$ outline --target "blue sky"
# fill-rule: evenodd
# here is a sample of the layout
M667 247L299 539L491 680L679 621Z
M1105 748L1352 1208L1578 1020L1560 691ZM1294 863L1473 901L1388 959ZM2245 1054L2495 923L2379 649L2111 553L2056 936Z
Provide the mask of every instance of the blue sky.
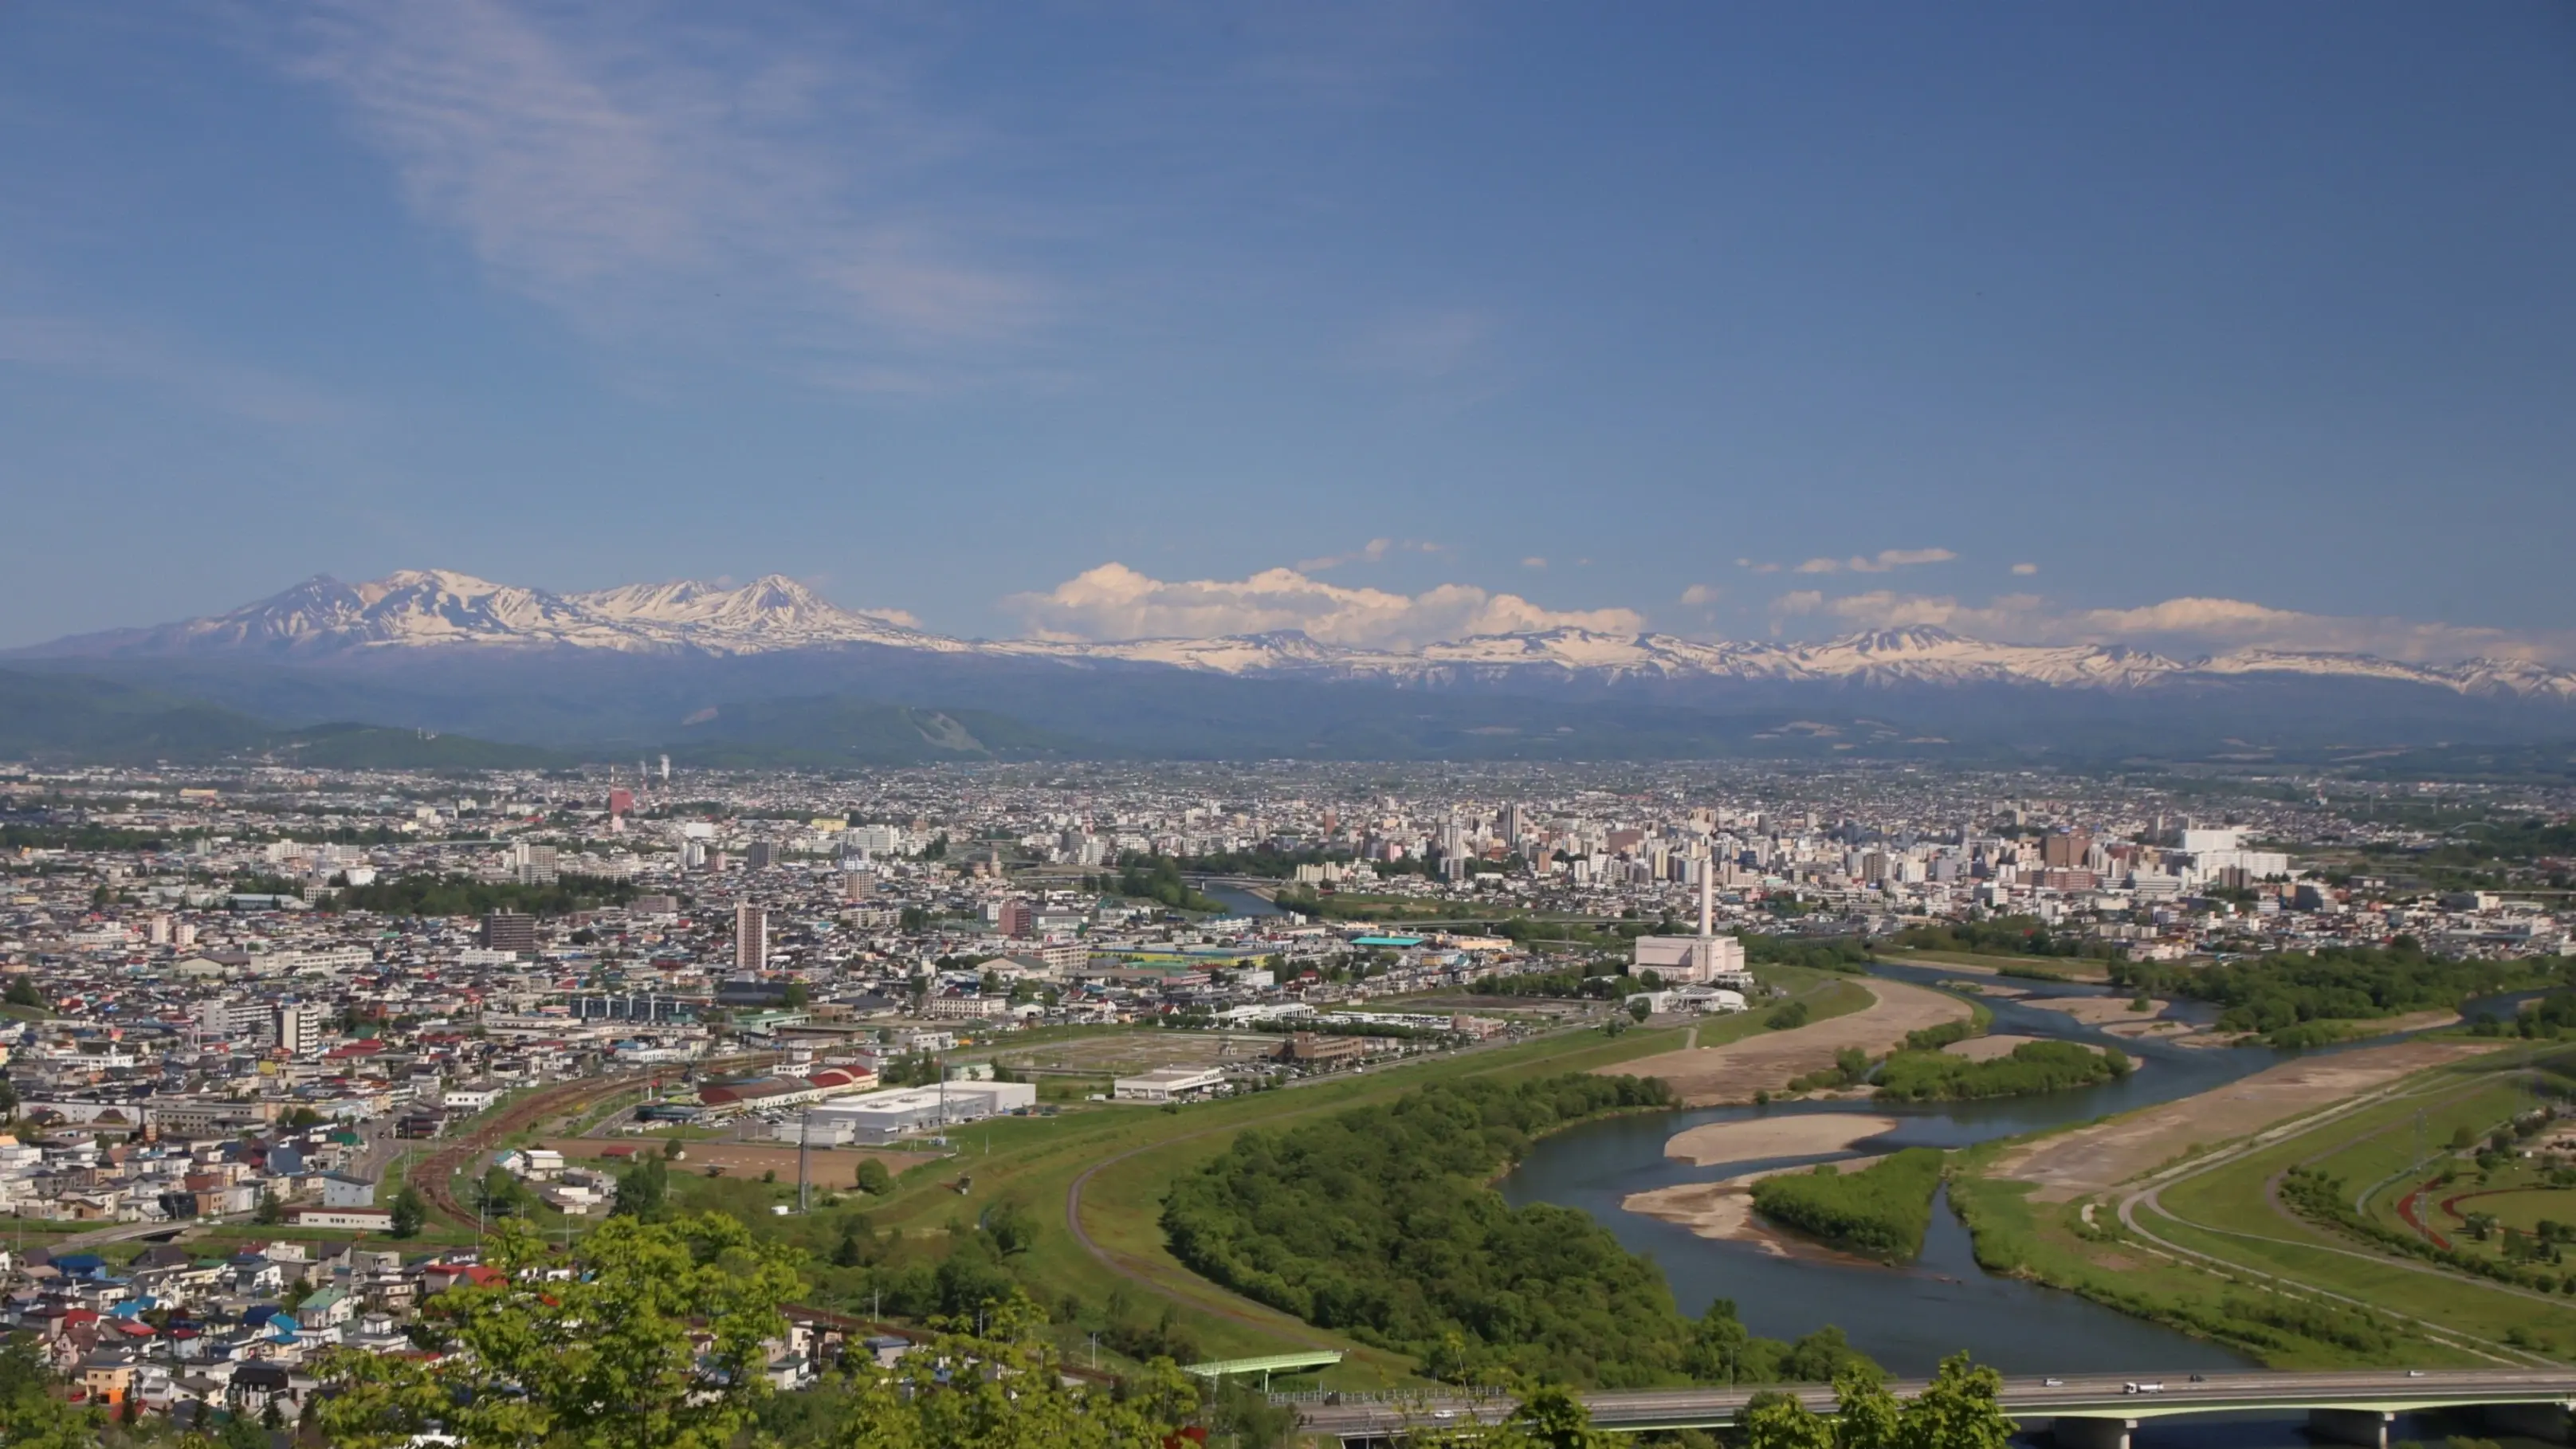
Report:
M542 5L480 0L257 6L0 6L0 511L18 544L0 581L0 645L224 609L310 576L434 566L553 589L780 572L955 634L1201 632L1293 622L1360 643L1567 621L1747 638L1919 621L2017 639L2117 639L2184 651L2258 645L2575 658L2576 12L2560 4L1774 5Z

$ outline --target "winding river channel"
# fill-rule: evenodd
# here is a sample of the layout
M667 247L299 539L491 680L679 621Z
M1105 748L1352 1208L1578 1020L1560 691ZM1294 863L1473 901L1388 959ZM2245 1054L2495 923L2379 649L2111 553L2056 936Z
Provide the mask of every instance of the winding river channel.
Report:
M1712 1240L1620 1206L1631 1193L1801 1162L1818 1162L1918 1145L1954 1148L2193 1096L2264 1069L2294 1055L2264 1047L2189 1047L2158 1040L2122 1038L2019 1000L1988 997L1992 1032L2117 1046L2139 1064L2119 1082L2039 1096L1961 1103L1814 1102L1685 1110L1600 1120L1543 1139L1497 1187L1515 1205L1544 1202L1580 1209L1661 1266L1683 1311L1696 1314L1720 1297L1735 1300L1740 1318L1757 1334L1791 1340L1832 1324L1891 1371L1916 1376L1959 1349L2009 1374L2090 1373L2157 1375L2260 1366L2237 1352L2040 1285L1986 1274L1975 1264L1967 1231L1940 1201L1919 1260L1897 1269L1813 1256L1780 1257L1754 1244ZM1693 1165L1664 1155L1671 1136L1704 1123L1809 1113L1854 1113L1895 1119L1897 1126L1845 1153ZM2296 1417L2241 1415L2150 1422L2136 1437L2142 1449L2276 1449L2309 1443ZM1871 974L1920 986L1973 978L1955 969L1881 963ZM2099 986L2014 979L2002 982L2035 998L2107 995ZM2407 1414L2395 1427L2397 1436L2438 1439L2462 1425ZM1277 909L1248 891L1214 886L1208 893L1249 915ZM2208 1021L2211 1009L2183 1001L2164 1014L2181 1021ZM2510 1013L2521 996L2472 1003L2472 1015Z
M1854 1155L1767 1159L1699 1166L1665 1157L1665 1144L1677 1132L1704 1123L1803 1113L1858 1113L1895 1118L1897 1127L1860 1145L1864 1154L1915 1146L1953 1148L2195 1095L2273 1065L2289 1055L2269 1048L2192 1047L2119 1037L2015 1000L1991 999L1992 1031L2120 1047L2140 1068L2118 1082L2047 1095L1976 1102L1897 1105L1864 1100L1700 1109L1601 1120L1544 1139L1498 1187L1514 1205L1545 1201L1583 1210L1662 1267L1683 1310L1697 1314L1716 1298L1732 1298L1750 1330L1788 1340L1838 1324L1854 1344L1900 1374L1927 1372L1943 1355L1963 1349L2007 1373L2150 1372L2246 1367L2253 1361L2226 1348L2120 1313L2069 1293L1981 1272L1965 1230L1940 1202L1920 1260L1901 1269L1772 1254L1757 1245L1700 1238L1685 1227L1623 1210L1622 1199L1641 1190L1731 1177L1759 1168ZM1918 985L1963 978L1957 970L1882 963L1872 974ZM2013 979L2006 983L2038 997L2105 995L2103 988ZM2180 1002L2167 1015L2206 1021L2208 1008Z

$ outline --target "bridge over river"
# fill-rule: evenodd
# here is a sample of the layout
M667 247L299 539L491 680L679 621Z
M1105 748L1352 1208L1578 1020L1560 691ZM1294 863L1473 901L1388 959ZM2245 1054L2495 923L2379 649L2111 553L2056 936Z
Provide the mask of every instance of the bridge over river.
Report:
M2434 1410L2475 1410L2494 1431L2568 1443L2571 1408L2576 1408L2576 1370L2264 1372L2109 1377L2007 1378L2000 1398L2004 1410L2027 1425L2045 1418L2066 1449L2128 1449L2131 1432L2142 1420L2217 1413L2305 1412L2316 1436L2369 1449L2385 1449L2396 1414ZM1439 1393L1401 1399L1298 1395L1302 1425L1311 1433L1337 1435L1348 1447L1398 1439L1415 1426L1445 1428L1507 1416L1510 1401ZM1763 1387L1611 1391L1584 1395L1596 1428L1620 1432L1730 1427L1747 1401ZM1830 1413L1834 1405L1831 1390L1812 1386L1794 1390L1811 1409ZM1910 1397L1925 1385L1900 1381L1888 1385L1899 1397Z

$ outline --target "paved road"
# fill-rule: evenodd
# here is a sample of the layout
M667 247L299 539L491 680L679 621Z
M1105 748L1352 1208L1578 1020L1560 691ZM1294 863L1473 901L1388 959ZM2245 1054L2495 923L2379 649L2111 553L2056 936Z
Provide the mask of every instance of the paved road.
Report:
M2400 1371L2211 1374L2196 1382L2187 1374L2141 1374L2135 1380L2094 1375L2006 1380L2001 1402L2015 1417L2151 1417L2180 1413L2275 1409L2411 1407L2576 1401L2576 1370L2480 1370L2407 1373ZM1584 1397L1597 1427L1618 1430L1710 1425L1729 1419L1761 1388L1709 1388L1594 1393ZM1435 1426L1508 1414L1508 1401L1434 1394L1410 1403L1322 1404L1306 1406L1300 1420L1310 1432L1362 1437L1390 1434L1410 1426ZM1831 1409L1834 1396L1824 1387L1794 1390L1811 1409ZM1920 1381L1891 1383L1898 1396L1910 1396L1925 1387ZM2127 1393L2130 1382L2163 1384L2158 1393Z

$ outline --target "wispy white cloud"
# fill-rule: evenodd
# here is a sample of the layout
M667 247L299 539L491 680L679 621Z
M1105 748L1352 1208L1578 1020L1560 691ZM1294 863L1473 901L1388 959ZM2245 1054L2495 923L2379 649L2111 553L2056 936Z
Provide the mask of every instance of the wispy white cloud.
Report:
M2011 573L2017 576L2034 576L2040 572L2039 566L2032 562L2018 562L2011 566Z
M294 34L286 64L339 99L362 137L392 164L411 210L462 240L497 281L600 332L684 334L703 344L742 341L806 359L818 380L870 391L920 391L925 375L947 386L967 363L989 363L1057 315L1060 289L1003 255L1002 232L943 209L923 179L972 162L973 137L912 102L896 68L830 34L790 27L638 26L627 7L522 9L498 0L428 0L393 6L322 0Z
M1723 591L1716 586L1703 583L1693 583L1683 590L1679 597L1679 602L1687 606L1703 606L1715 603L1722 597Z
M1533 570L1543 570L1547 567L1548 561L1545 557L1532 555L1524 558L1520 561L1522 567Z
M1830 574L1847 571L1857 573L1886 573L1901 568L1953 561L1958 557L1953 551L1938 547L1918 549L1887 549L1873 556L1855 556L1845 559L1825 557L1811 558L1795 566L1794 572L1802 574ZM1767 566L1756 571L1774 571Z
M2315 614L2229 598L2181 597L2132 608L2071 608L2032 593L2006 594L1975 605L1949 596L1913 595L1880 590L1829 598L1818 590L1782 594L1770 607L1775 622L1811 615L1852 627L1879 628L1930 625L2003 642L2125 644L2185 655L2246 649L2369 654L2404 662L2428 663L2487 657L2559 663L2576 661L2576 631L2521 631L2384 617Z
M1418 594L1331 585L1283 567L1238 580L1163 581L1113 561L1087 571L1047 592L1013 595L1002 602L1040 637L1073 640L1197 638L1294 629L1331 644L1400 650L1475 635L1570 627L1633 633L1643 628L1643 616L1629 609L1551 610L1514 595L1462 584L1445 584Z
M1344 553L1301 560L1292 566L1302 572L1324 571L1356 563L1376 563L1384 561L1390 554L1406 552L1426 554L1436 554L1444 551L1445 545L1435 542L1378 537L1371 539L1359 548Z

